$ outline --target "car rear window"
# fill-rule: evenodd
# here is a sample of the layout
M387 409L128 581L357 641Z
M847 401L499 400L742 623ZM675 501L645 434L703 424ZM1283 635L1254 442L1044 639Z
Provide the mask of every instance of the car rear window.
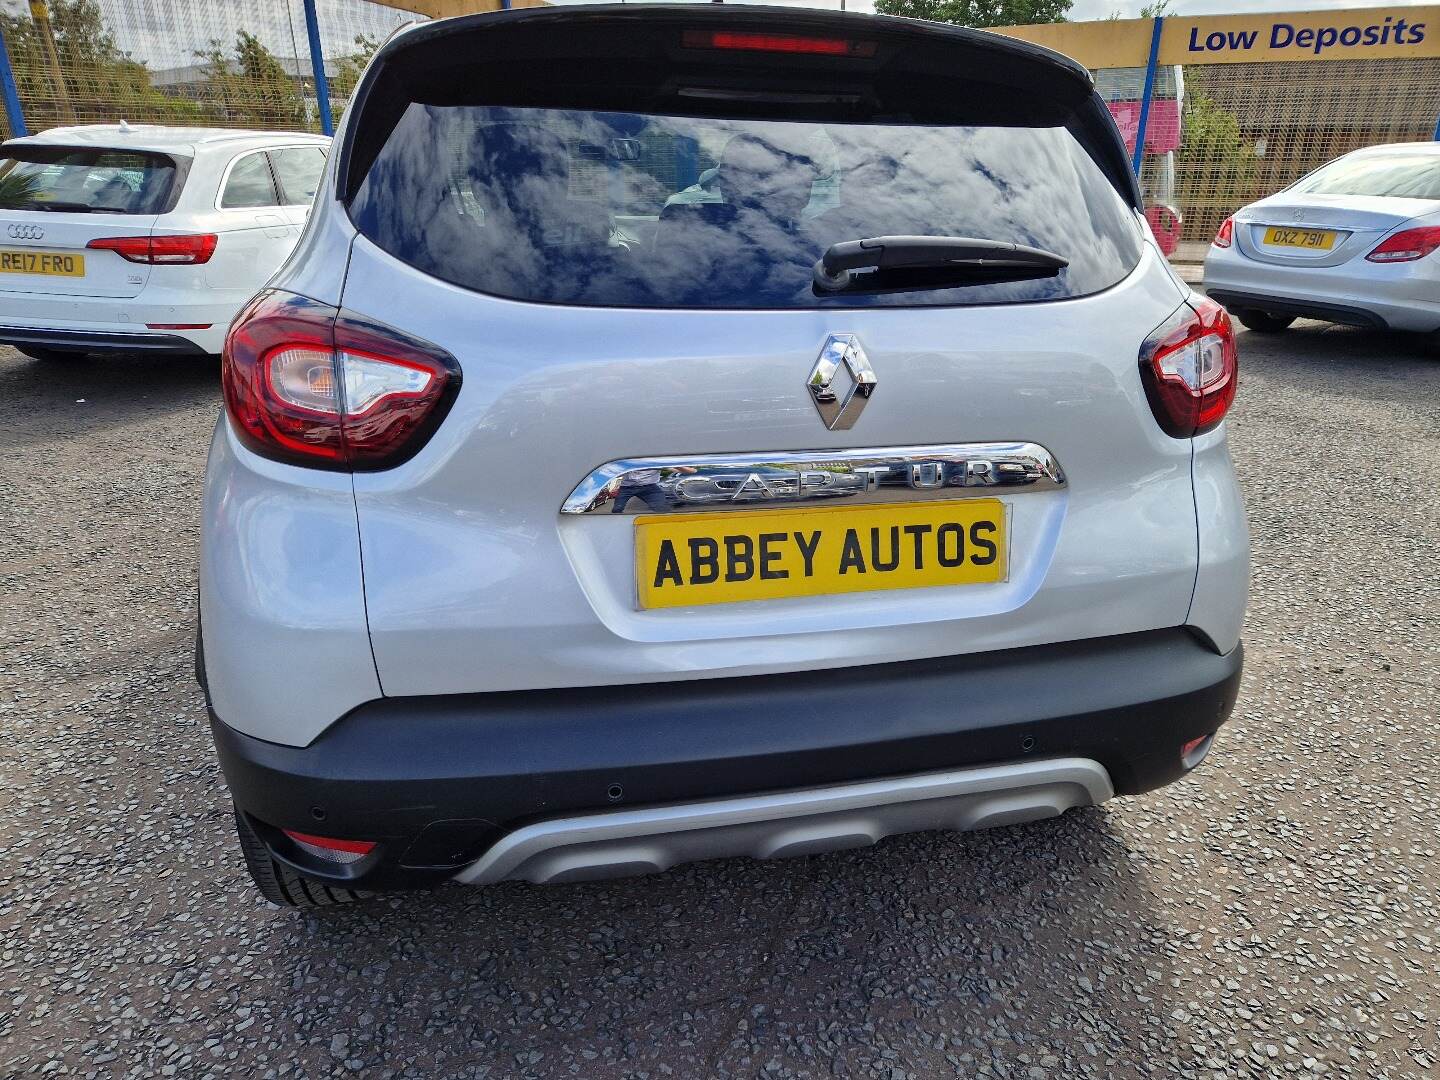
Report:
M308 205L313 201L326 161L325 151L319 147L295 147L272 150L269 154L286 205Z
M530 301L640 307L769 308L891 304L978 304L1061 299L1097 292L1123 279L1139 258L1139 234L1131 212L1102 171L1065 127L819 123L554 109L416 104L408 105L358 189L351 212L359 230L383 249L429 274L471 289ZM814 264L831 244L890 234L974 237L1042 248L1070 260L1058 276L913 291L824 296L812 289Z
M222 194L220 204L222 209L246 209L279 205L279 199L272 171L266 155L262 150L239 157L230 169Z
M27 146L11 144L0 148L0 208L151 215L168 211L179 193L180 168L172 157L161 154L112 149Z
M1310 194L1402 197L1435 200L1440 200L1440 154L1386 154L1346 158L1330 163L1297 183L1294 190Z

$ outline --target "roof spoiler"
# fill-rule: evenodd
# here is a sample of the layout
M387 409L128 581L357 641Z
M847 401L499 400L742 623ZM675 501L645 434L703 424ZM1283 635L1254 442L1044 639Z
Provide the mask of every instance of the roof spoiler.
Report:
M337 174L345 201L355 192L389 132L410 102L599 109L669 115L722 115L832 122L1067 126L1130 205L1142 208L1141 194L1121 137L1086 68L1068 57L1022 40L945 24L883 16L736 5L610 5L516 9L438 20L396 34L377 52L354 95L347 132L342 134Z

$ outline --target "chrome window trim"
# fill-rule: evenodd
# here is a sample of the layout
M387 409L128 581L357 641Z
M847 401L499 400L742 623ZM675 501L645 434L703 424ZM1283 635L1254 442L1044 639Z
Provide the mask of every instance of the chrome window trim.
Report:
M730 510L835 500L875 503L909 502L1027 491L1054 491L1068 484L1062 467L1051 451L1033 442L979 442L895 447L674 456L622 459L600 466L581 481L559 509L562 515L605 513L643 514ZM618 511L613 504L622 491L627 499Z

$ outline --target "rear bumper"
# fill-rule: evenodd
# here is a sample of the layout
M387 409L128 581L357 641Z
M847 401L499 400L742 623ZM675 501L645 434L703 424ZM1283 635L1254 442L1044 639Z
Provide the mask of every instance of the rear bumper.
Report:
M119 353L136 351L198 354L219 354L230 322L248 295L232 291L159 289L152 286L133 298L69 297L48 294L0 292L0 340L10 344L27 344L78 351ZM172 326L197 327L192 329L168 330Z
M1040 816L1103 797L1149 791L1186 773L1179 746L1215 732L1231 712L1240 683L1241 649L1220 656L1189 632L1179 628L1018 650L807 673L630 686L376 700L352 711L305 748L283 746L244 736L211 714L214 737L231 792L276 855L308 874L357 888L397 888L460 880L593 876L568 850L577 815L621 838L625 815L661 808L644 819L645 836L676 836L663 822L706 812L705 805L778 794L810 800L823 816L834 808L829 788L884 782L865 805L873 809L917 800L886 796L955 770L1000 769L999 777L974 786L975 775L941 777L943 807L932 812L880 811L855 833L854 843L913 828L977 825ZM611 860L609 872L657 868L685 858L736 853L781 854L808 849L762 811L722 843L651 842L646 857ZM279 829L380 842L375 854L346 870L314 864L288 845ZM1040 792L1011 814L973 797L1005 799L1022 789ZM567 849L567 858L530 860L537 844L548 851ZM539 823L549 823L557 844L533 840Z
M1259 293L1244 292L1218 287L1207 288L1207 295L1229 310L1256 309L1267 313L1326 321L1347 325L1377 329L1389 329L1388 324L1382 315L1363 308L1332 302L1328 300L1277 296Z
M126 353L139 352L190 355L204 355L207 350L192 340L172 333L136 333L90 330L54 329L0 325L0 344L14 346L29 346L78 352L111 353Z
M1210 247L1205 261L1203 285L1206 294L1229 309L1251 308L1279 314L1379 329L1424 332L1440 330L1440 278L1431 258L1412 263L1374 264L1359 258L1332 267L1296 267L1257 261L1236 250Z

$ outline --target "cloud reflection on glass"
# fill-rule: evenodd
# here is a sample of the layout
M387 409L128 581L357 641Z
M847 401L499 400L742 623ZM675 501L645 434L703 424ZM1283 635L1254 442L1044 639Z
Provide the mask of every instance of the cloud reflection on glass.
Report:
M1134 267L1141 251L1138 227L1124 203L1072 135L1063 128L939 127L827 124L668 117L562 110L411 104L369 170L351 209L358 228L379 246L429 274L481 292L542 302L641 307L772 308L1020 302L1088 295L1113 285ZM1066 257L1070 265L1054 277L901 292L815 295L811 268L829 245L846 240L904 234L976 237L1039 247Z

